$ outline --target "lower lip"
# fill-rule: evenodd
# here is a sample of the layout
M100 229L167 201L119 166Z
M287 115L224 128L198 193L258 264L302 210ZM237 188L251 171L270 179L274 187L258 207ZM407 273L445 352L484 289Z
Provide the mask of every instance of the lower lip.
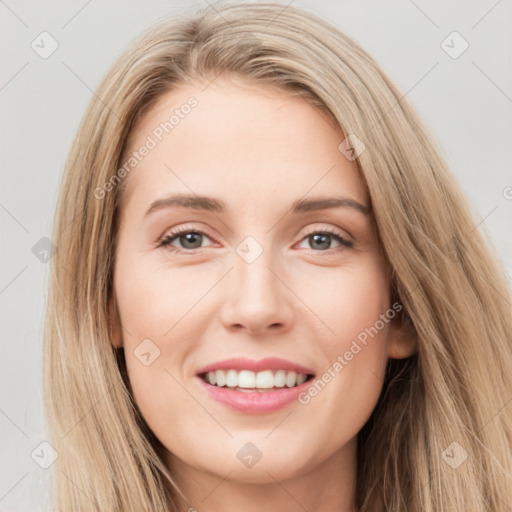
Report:
M280 388L276 390L265 392L247 392L237 391L231 388L223 388L208 384L201 377L196 377L200 383L213 399L239 412L250 414L261 414L273 412L287 405L297 399L299 394L305 390L315 379L311 379L298 386L290 388Z

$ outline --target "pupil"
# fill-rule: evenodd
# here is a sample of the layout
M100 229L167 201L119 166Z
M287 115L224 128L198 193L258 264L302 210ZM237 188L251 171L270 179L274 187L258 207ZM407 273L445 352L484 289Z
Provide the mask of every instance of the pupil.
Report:
M198 242L197 241L201 242L201 235L201 234L193 232L181 236L181 241L185 240L184 247L193 249L202 246L200 242L197 247L193 244ZM189 245L192 244L192 247Z
M315 234L310 237L310 239L313 239L314 243L315 243L319 242L321 247L316 246L319 248L324 249L328 249L330 244L329 242L330 240L330 235L324 234ZM323 244L322 242L323 239Z

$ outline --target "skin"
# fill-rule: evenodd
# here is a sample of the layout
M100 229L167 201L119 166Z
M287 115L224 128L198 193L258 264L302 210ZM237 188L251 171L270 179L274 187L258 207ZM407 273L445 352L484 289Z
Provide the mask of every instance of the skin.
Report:
M413 335L393 319L307 404L292 403L272 413L253 415L237 412L211 399L195 379L200 366L232 357L281 357L314 369L318 378L349 348L353 340L391 307L387 272L370 216L348 206L293 214L289 210L294 199L343 196L369 207L369 198L355 165L337 149L344 136L328 116L302 100L278 89L258 86L223 76L207 87L189 84L165 94L141 120L130 138L131 151L141 146L154 128L193 95L199 103L144 159L127 178L114 272L115 298L121 323L113 345L124 348L133 395L148 425L166 448L165 461L187 497L180 510L219 511L355 511L356 435L370 416L380 394L388 357L404 358L416 351ZM153 201L178 192L209 196L224 200L228 209L223 213L171 206L143 216ZM177 226L206 233L191 246L183 236L172 241L177 254L157 242ZM250 265L236 253L237 246L250 234L264 252ZM133 354L138 345L148 337L161 353L148 367ZM236 454L248 441L256 445L263 456L253 467L245 467ZM333 236L318 244L309 235L331 229L354 245L347 248Z

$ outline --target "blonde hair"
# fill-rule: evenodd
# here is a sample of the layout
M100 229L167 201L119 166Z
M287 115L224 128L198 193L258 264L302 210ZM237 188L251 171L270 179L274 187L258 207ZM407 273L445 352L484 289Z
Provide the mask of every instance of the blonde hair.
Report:
M130 136L138 120L166 91L193 81L209 82L222 73L238 76L256 85L281 87L328 113L345 135L354 134L367 146L355 161L368 190L375 223L392 278L392 295L401 302L417 336L418 354L403 360L390 360L380 401L358 437L357 502L360 512L485 512L504 512L512 506L512 414L508 402L512 393L512 327L509 292L502 269L476 227L466 201L412 106L379 66L358 44L318 16L296 7L267 3L263 4L221 4L197 14L166 20L149 29L121 56L103 80L87 110L70 151L56 213L53 240L58 249L52 260L44 346L44 381L47 421L59 456L55 464L55 493L58 510L176 511L180 492L162 461L161 446L140 415L132 397L122 352L112 347L114 326L119 322L112 285L116 237L123 186L115 187L100 200L93 194L119 170ZM455 453L463 461L456 469L449 459Z

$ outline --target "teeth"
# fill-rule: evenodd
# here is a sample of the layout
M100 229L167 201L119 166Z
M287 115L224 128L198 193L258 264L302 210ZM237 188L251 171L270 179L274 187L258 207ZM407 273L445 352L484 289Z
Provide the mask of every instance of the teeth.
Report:
M285 381L287 387L292 387L296 384L297 376L296 372L292 372L294 371L287 373Z
M256 373L256 379L255 377L256 383L255 387L269 389L274 387L274 379L272 371L268 370L264 371L263 371Z
M303 384L307 379L307 375L292 371L278 370L277 371L267 370L256 372L245 370L238 371L233 369L228 370L218 370L205 374L204 379L207 383L221 387L226 386L230 388L257 389L267 389L287 387L293 387Z
M307 380L307 375L303 374L298 374L297 377L297 385L299 385L303 383Z
M225 381L227 386L230 387L236 387L238 384L238 379L237 372L234 370L229 370L226 375L226 379Z
M216 381L216 385L219 387L223 387L225 384L226 386L226 374L224 371L218 370L215 373Z
M275 387L284 387L286 382L286 372L283 370L279 370L275 373L274 378L274 383Z
M256 386L256 375L253 371L243 370L237 374L238 379L233 385L229 387L253 388L257 387ZM235 374L237 373L235 370Z

